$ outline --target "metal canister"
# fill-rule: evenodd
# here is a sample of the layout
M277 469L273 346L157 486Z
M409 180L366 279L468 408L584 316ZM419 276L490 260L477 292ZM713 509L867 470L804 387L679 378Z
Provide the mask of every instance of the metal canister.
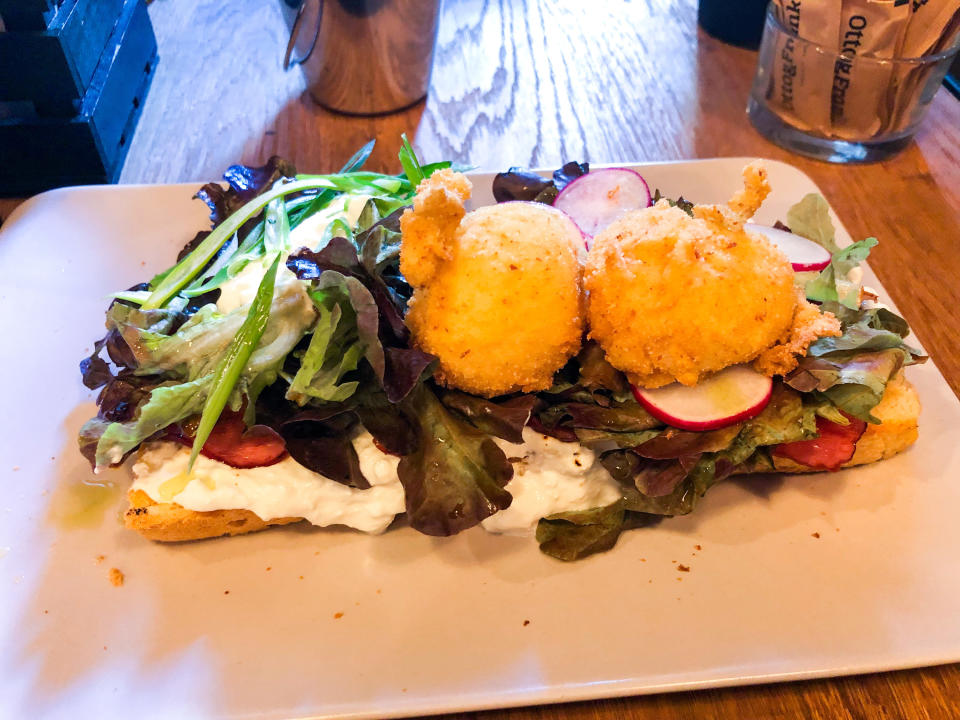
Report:
M293 25L284 63L286 68L302 64L311 97L327 109L349 114L372 115L393 112L409 107L425 97L429 83L438 23L440 0L303 0ZM301 58L294 57L297 47L305 48Z

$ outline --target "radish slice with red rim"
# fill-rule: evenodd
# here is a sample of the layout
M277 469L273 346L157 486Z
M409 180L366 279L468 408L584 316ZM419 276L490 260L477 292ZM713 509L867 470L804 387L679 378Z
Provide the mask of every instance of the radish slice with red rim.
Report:
M721 428L756 416L765 408L771 398L773 382L772 378L757 372L747 365L735 365L720 371L691 386L675 383L655 389L633 387L634 396L654 417L676 428L694 431L703 431Z
M651 206L651 196L645 180L635 171L624 168L610 168L592 171L573 180L559 194L552 205L568 214L587 237L592 237L620 216L629 211Z
M751 223L746 223L745 229L764 235L768 240L785 254L790 262L795 272L820 271L827 267L831 260L831 255L827 250L817 243L796 234L775 228Z

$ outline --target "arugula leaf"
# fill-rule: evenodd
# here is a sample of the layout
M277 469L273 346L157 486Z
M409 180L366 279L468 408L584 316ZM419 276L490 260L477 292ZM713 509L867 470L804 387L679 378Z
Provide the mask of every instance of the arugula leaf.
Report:
M142 307L147 310L161 307L199 273L241 226L256 215L275 199L306 191L329 189L345 192L371 189L387 192L396 192L404 186L399 179L377 174L359 172L335 175L298 176L297 180L276 185L270 190L252 199L218 225L198 246L176 265L164 274Z
M402 145L399 155L399 159L407 178L411 185L415 188L424 180L426 176L414 151L405 133L401 135Z
M308 200L302 207L298 208L291 218L291 226L294 227L298 225L305 219L326 207L331 200L337 195L338 191L330 189L324 189ZM370 140L351 157L340 170L341 174L359 171L369 157L375 145L375 140Z
M369 158L376 144L375 138L368 141L368 142L352 155L340 170L339 173L347 173L360 170Z
M421 432L417 450L401 459L398 470L399 478L405 490L408 520L413 528L427 535L448 536L474 526L495 513L510 506L513 497L503 488L513 476L513 469L503 452L489 436L457 418L445 408L430 388L420 383L406 398L404 405L408 415L418 419Z
M616 543L623 528L625 513L623 500L606 507L554 514L540 520L537 527L536 538L543 553L564 561L574 561L595 553L603 552L612 548Z

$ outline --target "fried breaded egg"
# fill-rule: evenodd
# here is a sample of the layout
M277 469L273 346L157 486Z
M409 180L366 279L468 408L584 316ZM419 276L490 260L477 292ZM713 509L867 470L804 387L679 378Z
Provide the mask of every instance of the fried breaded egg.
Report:
M764 169L756 163L744 169L745 187L725 206L694 206L693 216L663 200L651 207L624 215L594 237L586 264L584 284L588 295L589 335L601 345L612 365L625 372L633 383L650 389L676 381L693 386L704 376L734 364L748 362L789 334L797 306L792 267L786 256L763 237L742 228L769 191Z
M517 391L534 391L550 388L555 373L579 349L583 331L581 292L583 236L566 214L547 205L525 202L511 202L484 207L465 214L464 203L470 192L469 181L460 174L443 169L421 183L413 207L402 216L401 271L414 289L406 320L416 345L440 358L436 378L445 385L489 397Z

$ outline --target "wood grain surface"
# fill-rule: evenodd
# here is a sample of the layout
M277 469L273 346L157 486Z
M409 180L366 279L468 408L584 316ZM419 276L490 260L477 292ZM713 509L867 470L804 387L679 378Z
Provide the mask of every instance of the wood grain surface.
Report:
M960 389L960 102L940 91L915 142L896 158L881 164L842 167L800 158L767 142L752 130L744 112L756 54L728 46L696 29L696 0L448 0L444 7L428 101L398 114L372 118L345 117L322 110L309 100L301 71L284 72L280 66L291 17L282 0L155 0L150 9L160 45L161 61L122 175L124 183L161 183L212 179L233 162L258 163L275 152L291 158L302 171L332 171L370 137L379 140L369 168L397 172L396 151L400 132L409 133L424 159L454 159L490 171L514 165L554 166L569 158L601 162L653 161L724 156L761 156L789 162L808 173L823 190L854 237L877 236L881 242L870 262L953 388ZM754 718L960 718L960 665L866 676L465 714L450 717L488 720ZM5 216L15 203L0 201L0 216Z

